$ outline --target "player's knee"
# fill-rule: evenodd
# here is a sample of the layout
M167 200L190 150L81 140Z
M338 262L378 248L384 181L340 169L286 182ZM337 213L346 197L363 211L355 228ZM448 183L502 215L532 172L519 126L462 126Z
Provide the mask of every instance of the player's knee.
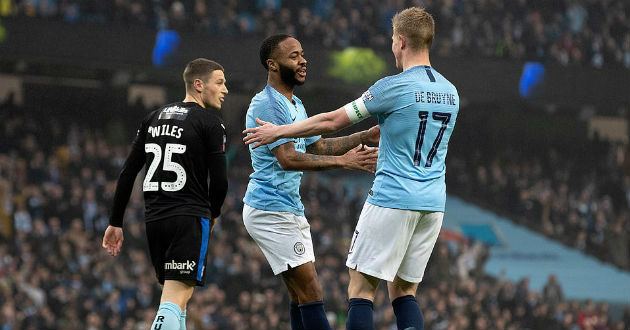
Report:
M369 300L374 301L375 295L375 289L368 283L356 281L351 280L348 289L348 294L349 298L360 298Z
M364 274L352 269L349 270L350 278L350 282L348 288L348 292L349 298L358 298L367 299L373 301L374 299L376 290L380 281L379 279L366 274Z

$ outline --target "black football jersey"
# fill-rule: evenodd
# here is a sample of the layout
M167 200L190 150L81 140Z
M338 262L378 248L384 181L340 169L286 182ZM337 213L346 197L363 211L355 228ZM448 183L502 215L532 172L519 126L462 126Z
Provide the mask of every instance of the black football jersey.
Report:
M136 176L140 169L145 165L146 171L142 186L145 202L145 221L159 220L176 215L188 215L204 217L218 217L227 189L225 154L226 133L224 123L215 109L205 109L193 102L176 102L154 111L144 118L133 143L132 150L121 172L118 183L110 225L122 224L122 217Z

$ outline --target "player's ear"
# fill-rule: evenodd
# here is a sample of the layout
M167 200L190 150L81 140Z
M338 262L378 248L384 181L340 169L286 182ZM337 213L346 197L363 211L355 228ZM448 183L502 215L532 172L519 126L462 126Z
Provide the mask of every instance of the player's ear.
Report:
M400 43L400 47L401 49L405 49L406 47L406 37L404 35L400 34L398 36Z
M277 71L278 69L277 63L272 59L267 59L266 64L267 62L267 66L269 70L270 71Z
M198 79L194 79L193 84L194 89L198 92L201 93L203 90L203 85L204 85L202 80L197 78Z

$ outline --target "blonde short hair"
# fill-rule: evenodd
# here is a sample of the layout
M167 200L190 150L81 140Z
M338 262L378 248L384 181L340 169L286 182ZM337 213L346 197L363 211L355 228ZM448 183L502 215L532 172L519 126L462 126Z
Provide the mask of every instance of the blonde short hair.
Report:
M392 19L393 31L394 34L402 35L406 37L407 43L412 50L429 50L433 41L435 33L435 27L432 15L425 11L424 9L416 7L410 7L396 14Z

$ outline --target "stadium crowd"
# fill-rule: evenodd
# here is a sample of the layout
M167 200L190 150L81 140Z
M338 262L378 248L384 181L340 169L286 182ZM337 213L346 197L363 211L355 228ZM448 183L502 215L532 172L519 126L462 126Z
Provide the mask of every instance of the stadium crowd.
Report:
M179 31L194 31L226 36L234 36L251 34L268 35L279 32L296 34L302 40L316 40L331 48L343 48L349 46L366 46L382 49L388 48L391 29L391 19L396 10L413 5L427 8L436 17L436 52L442 56L459 55L547 61L564 65L586 65L598 68L605 66L620 66L630 69L630 4L623 0L563 0L559 1L527 0L493 0L475 1L453 0L444 1L426 0L260 0L256 1L242 0L215 1L205 0L169 0L165 1L131 0L106 1L94 0L0 0L0 16L20 16L59 19L69 23L96 23L119 22L145 25L157 29L175 29Z
M568 246L593 255L622 269L630 269L630 155L627 144L603 142L597 139L590 141L583 137L572 141L573 147L563 147L544 141L545 137L535 137L536 133L531 134L529 146L523 145L522 138L527 135L527 124L522 124L524 132L512 134L504 132L500 133L507 142L504 146L493 145L492 129L482 130L470 130L461 134L474 134L475 138L455 137L457 151L449 154L447 183L450 192L504 215ZM471 125L480 125L487 118L477 112L477 122Z
M0 330L29 329L147 329L153 319L160 292L146 250L141 192L136 191L132 196L125 219L125 238L122 255L112 259L100 246L102 233L106 226L118 172L126 156L129 142L114 137L120 132L115 125L92 127L87 123L61 121L54 115L32 115L23 108L6 105L0 109L0 257ZM488 278L482 271L488 250L481 243L443 237L436 247L419 294L421 307L424 313L426 329L627 329L630 324L630 307L621 319L611 320L607 303L565 300L561 285L551 275L543 292L531 291L527 278L515 283L499 278ZM273 276L261 252L247 234L241 220L242 198L250 171L249 158L237 134L229 148L230 190L223 209L223 214L211 237L208 270L208 286L197 290L188 306L188 329L288 329L288 299L281 289L282 281ZM327 311L335 329L344 329L348 275L344 263L352 231L364 200L364 191L352 190L334 175L330 176L308 173L303 180L301 192L310 222ZM395 319L385 291L382 285L375 300L375 329L395 329ZM127 122L122 132L134 132ZM595 194L592 202L597 204L602 197ZM528 179L509 177L517 182Z

